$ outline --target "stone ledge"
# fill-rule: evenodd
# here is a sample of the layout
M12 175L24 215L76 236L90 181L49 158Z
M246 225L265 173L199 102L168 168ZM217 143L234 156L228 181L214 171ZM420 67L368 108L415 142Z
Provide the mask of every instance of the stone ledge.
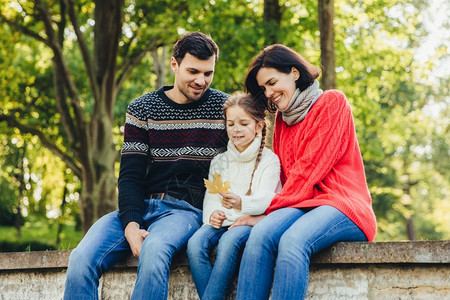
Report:
M437 264L450 264L450 241L413 241L411 242L374 242L370 243L364 242L338 243L330 248L319 253L312 258L311 265L332 264ZM0 271L7 270L59 269L63 268L67 268L70 250L64 251L46 251L24 252L10 252L0 253ZM134 257L130 256L116 266L118 268L137 267L137 261ZM186 257L183 253L175 258L173 264L173 268L187 266L188 262Z
M364 300L419 299L436 300L449 299L450 291L450 241L409 242L344 243L340 243L314 256L311 263L308 289L306 299L335 300ZM59 300L63 298L66 270L70 251L45 251L41 252L0 253L0 300L34 299ZM102 276L98 289L99 299L130 299L136 279L137 260L130 256ZM185 253L175 258L171 270L169 281L168 300L198 300L197 294ZM237 278L235 277L224 300L236 300Z

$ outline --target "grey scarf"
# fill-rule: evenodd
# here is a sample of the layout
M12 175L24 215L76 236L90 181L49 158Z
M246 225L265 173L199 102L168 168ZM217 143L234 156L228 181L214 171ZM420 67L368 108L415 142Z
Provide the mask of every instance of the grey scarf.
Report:
M323 90L319 89L319 82L315 79L314 83L304 90L302 92L297 88L292 97L286 109L282 111L282 117L285 122L289 125L294 125L302 121L306 116L312 106L317 100L323 92Z

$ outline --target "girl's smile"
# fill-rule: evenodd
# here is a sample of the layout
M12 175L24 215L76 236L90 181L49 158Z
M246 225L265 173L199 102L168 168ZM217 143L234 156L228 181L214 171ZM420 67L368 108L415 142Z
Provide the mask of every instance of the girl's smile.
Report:
M264 125L263 122L256 122L250 115L246 113L244 109L237 105L229 107L226 111L226 127L228 136L230 140L234 145L239 152L243 152L253 141L257 134L261 133L262 129Z

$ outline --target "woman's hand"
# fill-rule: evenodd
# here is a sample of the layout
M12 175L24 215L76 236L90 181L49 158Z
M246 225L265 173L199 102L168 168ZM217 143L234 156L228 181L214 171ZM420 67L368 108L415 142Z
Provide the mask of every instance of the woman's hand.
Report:
M237 226L245 225L252 226L252 227L258 223L260 221L266 216L265 214L254 216L245 214L240 217L236 219L236 221L228 228L230 229Z
M224 221L225 219L226 221L226 216L224 212L219 210L217 210L213 212L210 217L210 222L211 226L217 229L221 228Z
M232 209L233 208L240 211L241 209L242 211L241 199L242 198L238 195L234 193L227 193L219 192L222 198L221 203L222 201L222 206L228 209Z

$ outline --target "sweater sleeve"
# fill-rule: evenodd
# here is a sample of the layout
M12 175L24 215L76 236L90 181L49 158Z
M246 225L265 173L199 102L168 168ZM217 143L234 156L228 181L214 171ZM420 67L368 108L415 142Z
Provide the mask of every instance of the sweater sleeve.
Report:
M252 184L252 195L248 195L241 196L242 206L241 214L258 215L263 214L271 202L276 193L281 190L280 171L280 163L278 158L273 152L267 152L267 159L262 158L260 165L259 165Z
M210 224L209 220L212 213L217 210L223 210L220 197L219 194L212 194L207 191L205 193L203 204L203 223L206 224ZM218 167L218 162L220 161L219 157L224 154L220 154L214 158L211 162L208 178L208 180L212 181L213 180L213 176L212 175L217 171Z
M145 198L145 184L148 162L148 151L149 147L148 140L148 134L146 128L146 121L139 120L134 113L133 101L129 106L127 111L124 135L124 141L122 149L118 185L118 189L119 217L122 223L123 229L129 223L134 221L142 225L145 206L144 200Z
M304 138L295 144L294 157L294 163L287 171L285 168L285 181L281 192L275 196L269 208L265 213L269 213L277 209L294 205L307 199L311 199L313 195L314 186L323 180L343 154L348 142L352 118L350 107L343 94L337 91L328 91L323 96L320 106L316 108L314 113L311 111L313 119L308 120L309 124L309 128L304 129L305 133ZM276 149L279 153L284 150L282 145L278 145ZM293 139L292 141L284 141L285 145L296 143Z

